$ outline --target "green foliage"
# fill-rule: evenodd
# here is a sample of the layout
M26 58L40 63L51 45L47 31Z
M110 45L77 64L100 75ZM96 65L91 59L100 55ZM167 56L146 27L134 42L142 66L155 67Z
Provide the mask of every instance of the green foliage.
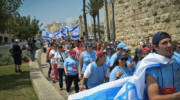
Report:
M9 19L13 17L17 12L16 11L20 6L22 4L22 0L0 0L0 28L1 26L0 31L2 33L8 30L10 24L8 23Z
M0 91L1 89L0 94L0 100L38 100L38 99L32 86L32 85L29 74L29 69L28 64L23 64L21 67L23 71L22 73L15 73L14 70L14 65L2 66L0 66Z
M43 24L39 25L39 20L35 18L31 19L31 17L29 16L24 16L20 17L22 16L17 16L16 18L12 18L10 22L11 23L11 27L9 33L10 33L15 37L20 39L27 40L28 37L33 36L34 36L40 32L40 26Z

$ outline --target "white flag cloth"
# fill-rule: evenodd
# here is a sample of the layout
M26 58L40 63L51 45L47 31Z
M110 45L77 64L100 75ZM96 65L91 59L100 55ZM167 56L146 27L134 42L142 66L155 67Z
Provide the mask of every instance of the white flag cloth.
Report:
M74 26L70 32L72 32L72 34L71 39L76 40L80 38L79 29L80 24L76 24L78 25Z
M133 76L128 77L110 82L97 86L91 89L86 90L78 93L73 94L68 97L68 100L143 100L144 95L145 77L146 69L148 68L157 67L161 67L161 64L167 64L171 62L172 62L172 60L164 57L155 53L150 53L142 60L136 72L135 72Z
M44 29L42 29L42 39L51 39L53 36L53 34Z

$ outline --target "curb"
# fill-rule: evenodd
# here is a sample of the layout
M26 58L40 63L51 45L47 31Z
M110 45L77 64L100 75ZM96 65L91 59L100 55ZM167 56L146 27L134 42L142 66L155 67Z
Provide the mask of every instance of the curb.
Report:
M40 67L38 65L38 61L36 60L34 62L30 62L29 64L30 68L30 78L33 85L33 87L37 95L39 100L65 100L56 90L54 86L45 78L41 71ZM40 50L40 49L36 51L36 54L39 54L37 55L36 56L37 59L37 56L39 56Z

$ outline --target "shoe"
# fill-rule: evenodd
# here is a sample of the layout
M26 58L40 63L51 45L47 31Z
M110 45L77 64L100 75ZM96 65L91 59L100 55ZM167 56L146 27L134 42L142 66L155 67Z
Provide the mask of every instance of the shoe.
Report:
M20 70L19 68L18 72L22 72L21 68Z
M56 83L56 81L54 80L51 82Z
M63 88L60 88L60 90L63 90Z

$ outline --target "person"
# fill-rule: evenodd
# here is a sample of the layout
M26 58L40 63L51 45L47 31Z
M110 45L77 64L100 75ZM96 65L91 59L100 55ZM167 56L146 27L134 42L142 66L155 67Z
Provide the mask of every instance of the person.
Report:
M135 51L135 55L133 59L133 64L135 68L135 72L137 70L141 61L143 57L143 54L141 49L140 48L136 48Z
M176 42L175 51L172 57L172 58L176 60L176 63L177 61L180 65L180 42L178 42L177 44Z
M86 85L83 85L87 82L88 89L92 88L101 84L105 82L107 70L107 67L105 63L106 59L106 54L101 51L100 51L96 53L96 57L97 57L96 61L89 64L86 69L84 73L83 80L82 78L83 84L81 84L81 90L85 88L83 87Z
M79 62L79 79L82 79L82 77L85 71L87 66L89 65L87 64L93 63L91 62L96 61L96 51L95 51L91 48L93 47L92 43L88 42L87 44L86 42L86 46L87 50L82 52L80 55Z
M62 46L58 46L59 51L58 49L56 53L55 54L55 58L54 56L56 64L58 69L59 77L59 84L60 90L63 90L63 80L64 68L64 64L63 66L64 62L64 61L66 57L65 53L62 48Z
M36 45L35 46L36 41L33 36L29 38L28 39L28 44L30 48L29 47L30 53L30 57L33 62L35 59Z
M49 53L50 63L52 68L51 69L51 77L54 84L58 78L58 71L57 66L55 62L55 54L57 51L57 46L53 41L53 46Z
M157 32L153 37L152 41L154 54L152 54L157 56L163 64L156 64L156 66L148 68L146 72L146 82L148 98L151 100L180 100L180 67L177 63L172 61L171 57L173 54L171 39L171 36L166 32ZM144 59L147 58L146 56ZM152 58L151 60L153 60Z
M131 75L131 72L127 66L126 61L128 60L128 56L126 55L120 55L122 56L118 56L118 58L116 60L117 66L113 68L113 69L110 74L109 80L110 82L115 80L118 79L126 77Z
M14 60L15 68L15 72L22 72L21 67L22 61L21 63L22 57L22 51L19 45L19 40L17 39L15 39L15 43L12 48L12 55Z
M64 65L64 69L66 77L66 87L67 95L71 94L70 93L71 86L73 81L74 81L75 91L76 93L79 92L79 88L78 81L79 80L78 77L78 60L76 58L76 52L73 50L70 51L70 56L69 57L65 59Z
M110 71L116 66L113 66L115 61L116 61L117 57L120 56L121 56L121 54L125 51L124 48L125 50L127 46L122 42L120 42L117 46L116 52L113 54L110 60L110 65L109 63L110 67Z

